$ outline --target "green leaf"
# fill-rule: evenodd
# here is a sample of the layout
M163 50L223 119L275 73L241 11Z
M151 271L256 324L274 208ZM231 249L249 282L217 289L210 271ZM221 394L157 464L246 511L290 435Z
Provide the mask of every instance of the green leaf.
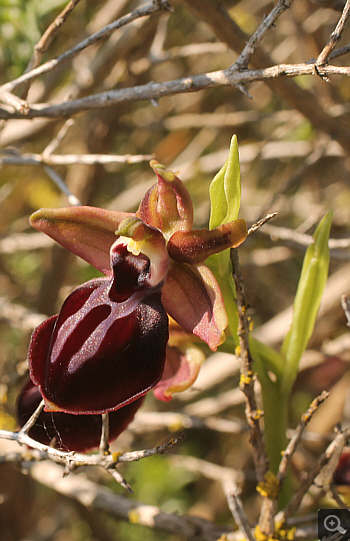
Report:
M300 359L307 346L309 340L312 334L324 289L327 280L329 264L329 255L328 240L331 226L333 211L327 213L318 226L314 235L314 241L308 248L305 255L302 270L294 303L292 325L282 345L281 352L285 360L285 367L281 389L285 392L289 392L294 382L298 369Z
M209 191L211 203L211 211L209 225L210 230L214 228L237 219L240 206L241 193L240 172L238 147L236 134L231 140L229 153L225 163L212 181L210 187Z

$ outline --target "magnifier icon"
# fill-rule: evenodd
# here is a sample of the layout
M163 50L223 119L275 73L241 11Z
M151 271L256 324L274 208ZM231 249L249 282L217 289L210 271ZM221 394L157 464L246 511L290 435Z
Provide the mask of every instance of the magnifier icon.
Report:
M328 531L333 532L337 531L342 534L344 534L348 531L341 527L340 520L336 515L328 515L324 520L324 526Z

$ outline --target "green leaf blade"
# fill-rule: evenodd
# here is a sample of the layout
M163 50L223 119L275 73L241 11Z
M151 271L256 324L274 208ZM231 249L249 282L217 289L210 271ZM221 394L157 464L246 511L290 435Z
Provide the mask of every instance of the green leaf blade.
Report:
M314 241L308 248L305 255L302 269L297 291L293 307L293 317L291 327L282 345L281 352L285 360L285 367L282 385L282 390L289 392L296 376L298 369L300 359L306 348L314 328L324 289L327 280L329 264L329 252L328 241L332 220L333 212L328 212L317 227L314 236Z

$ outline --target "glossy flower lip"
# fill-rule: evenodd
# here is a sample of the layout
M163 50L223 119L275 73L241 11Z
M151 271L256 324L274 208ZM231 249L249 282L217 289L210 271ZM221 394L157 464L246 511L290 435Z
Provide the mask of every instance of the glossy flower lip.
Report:
M84 452L99 446L101 436L102 422L101 415L74 415L58 412L48 412L42 411L37 419L35 424L30 430L28 435L33 439L47 445L54 445L55 448L65 451L69 451ZM23 386L18 396L17 403L17 416L20 426L23 426L31 416L39 405L42 399L40 392L39 387L34 385L29 378ZM127 427L133 419L137 411L143 403L145 397L141 397L128 405L109 414L109 443L116 439Z
M30 342L28 353L30 373L33 383L38 385L45 402L45 411L59 411L76 415L106 413L124 406L144 395L161 379L164 368L166 346L168 338L168 318L161 301L161 288L166 277L168 261L164 238L158 231L133 218L141 223L124 225L123 232L131 237L117 237L110 250L111 264L111 273L109 277L92 280L74 290L65 301L59 314L45 321L35 329ZM127 245L134 232L141 248L146 245L149 257L140 251L136 254L129 251Z

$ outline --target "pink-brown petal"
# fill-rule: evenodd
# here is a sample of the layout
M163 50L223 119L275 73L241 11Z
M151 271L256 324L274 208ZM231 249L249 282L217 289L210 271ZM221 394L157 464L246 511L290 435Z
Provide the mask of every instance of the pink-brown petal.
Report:
M223 225L211 230L206 229L185 231L176 231L169 239L167 246L170 257L175 260L192 264L201 263L211 255L232 247L237 247L247 238L247 226L244 220L240 219Z
M111 275L110 260L110 249L116 238L115 232L118 228L120 223L128 216L135 216L131 213L117 212L94 207L82 206L54 209L49 209L43 208L33 214L30 219L31 225L38 230L45 233L57 242L95 267L106 275Z
M141 202L137 214L145 223L161 230L167 239L174 231L191 229L193 224L193 205L188 190L180 179L171 171L166 169L163 165L159 164L155 159L149 163L157 175L158 183L147 192Z
M170 401L174 393L183 391L189 388L195 382L202 364L205 359L204 353L197 347L190 342L186 342L176 345L167 345L165 369L161 381L154 387L153 391L156 398L163 401Z
M188 332L192 333L202 339L214 352L224 339L224 332L228 322L221 290L212 272L204 265L191 265L172 261L168 273L167 279L162 291L162 302L168 314Z

